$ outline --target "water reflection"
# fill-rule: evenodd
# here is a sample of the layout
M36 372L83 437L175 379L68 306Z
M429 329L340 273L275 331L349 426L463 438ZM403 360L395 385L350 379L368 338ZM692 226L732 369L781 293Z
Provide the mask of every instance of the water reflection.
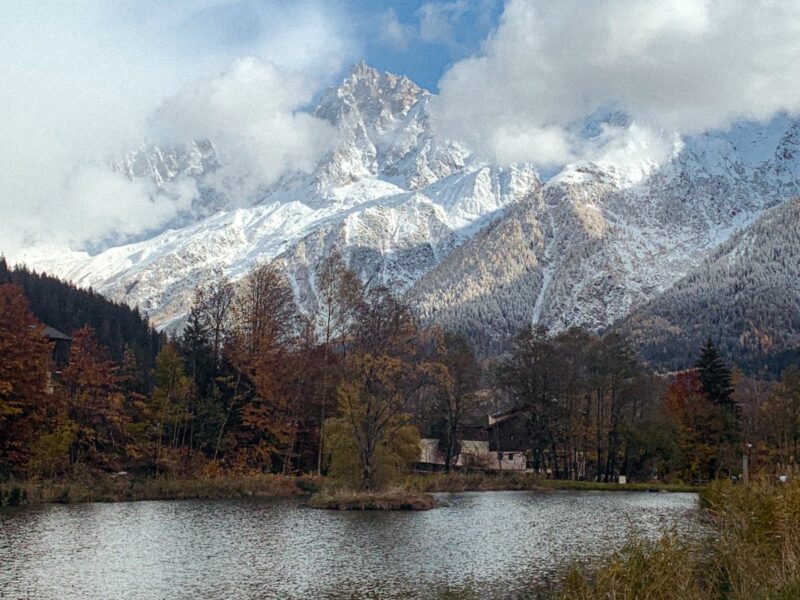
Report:
M489 492L440 495L447 506L423 513L337 512L309 510L296 500L190 501L54 506L0 513L0 598L160 599L165 598L437 598L448 590L468 590L481 599L529 597L532 584L546 582L573 560L591 560L621 546L631 533L653 537L669 525L695 532L697 498L691 494L572 492Z

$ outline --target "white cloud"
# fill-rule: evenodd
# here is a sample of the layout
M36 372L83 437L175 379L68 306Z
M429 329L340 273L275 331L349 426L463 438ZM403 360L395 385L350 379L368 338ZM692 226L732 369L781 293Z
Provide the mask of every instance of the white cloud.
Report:
M638 142L618 137L628 129L612 128L592 144L577 134L585 117L610 109L622 110L640 124L636 135L649 137L646 146L663 155L665 139L658 131L690 133L729 126L738 119L767 120L777 113L800 111L800 3L790 0L755 2L748 0L650 0L646 1L508 0L500 23L477 56L457 62L440 80L441 94L435 105L439 125L447 135L463 140L485 156L507 162L531 160L552 166L575 160L603 158L605 151Z
M74 0L70 2L9 0L0 12L0 72L4 74L0 97L0 251L9 255L41 241L86 248L108 239L123 240L163 226L190 206L196 191L190 182L178 181L162 189L143 181L132 182L106 170L104 162L147 141L188 142L151 135L154 109L184 102L195 112L182 115L169 134L230 130L221 145L233 155L249 159L260 183L272 181L282 169L307 167L325 146L325 125L319 126L310 117L296 112L323 83L358 53L355 45L346 33L344 17L325 4L314 0L288 3L280 0L178 0L168 3L150 0L133 3L103 3L92 0ZM243 63L234 63L239 56L259 57Z
M260 187L273 183L288 170L310 171L333 145L335 130L329 123L298 110L310 100L315 89L313 81L287 73L269 62L252 57L238 60L231 68L219 77L197 83L164 103L157 111L150 126L153 135L170 140L212 139L222 157L223 167L214 174L217 186L240 197L242 203Z
M381 17L380 30L381 38L389 45L398 50L405 51L416 36L415 28L410 25L401 23L394 8L390 7Z
M464 15L470 7L466 0L456 0L447 2L429 2L422 5L415 13L419 17L420 37L423 41L450 44L455 43L455 26L458 19Z

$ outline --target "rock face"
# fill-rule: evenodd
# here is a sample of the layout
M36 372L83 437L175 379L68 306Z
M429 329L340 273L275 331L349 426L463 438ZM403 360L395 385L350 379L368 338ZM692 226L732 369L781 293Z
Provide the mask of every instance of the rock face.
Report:
M378 72L363 64L356 65L340 86L326 90L313 114L338 128L339 144L310 174L291 173L247 203L215 190L212 175L222 162L211 141L143 148L120 159L111 166L131 177L151 177L158 185L181 175L197 180L200 197L189 218L147 240L108 249L96 255L77 253L54 255L33 251L25 258L30 265L91 286L112 298L140 306L159 327L178 327L188 308L194 286L217 270L239 278L256 262L278 258L285 267L302 310L315 310L314 269L333 246L340 249L365 282L384 283L407 294L423 318L467 333L484 352L501 350L508 336L527 324L540 324L557 331L578 324L599 331L631 315L641 315L698 269L706 269L727 243L760 243L761 238L737 236L769 209L800 193L800 122L781 117L766 125L742 124L725 133L712 132L691 138L671 137L672 155L659 165L632 151L623 168L604 162L570 165L543 183L533 165L502 167L477 161L466 147L438 136L430 108L431 94L403 77ZM615 125L637 126L616 118Z

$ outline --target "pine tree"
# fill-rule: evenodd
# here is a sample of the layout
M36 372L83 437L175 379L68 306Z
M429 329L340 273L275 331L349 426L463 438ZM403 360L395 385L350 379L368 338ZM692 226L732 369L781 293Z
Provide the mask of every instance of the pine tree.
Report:
M732 398L733 390L731 369L724 362L712 340L708 338L702 349L700 358L696 364L703 387L707 396L711 401L720 406L732 411L735 405Z
M717 476L724 468L732 468L736 445L740 436L740 421L738 408L733 398L732 372L723 360L710 337L702 348L701 356L696 365L698 375L704 394L711 404L716 408L719 415L718 428L706 440L716 448L715 466Z

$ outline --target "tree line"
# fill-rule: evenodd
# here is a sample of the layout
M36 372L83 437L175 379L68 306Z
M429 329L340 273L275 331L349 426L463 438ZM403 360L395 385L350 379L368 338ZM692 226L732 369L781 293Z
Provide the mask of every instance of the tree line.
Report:
M86 325L74 331L67 363L54 374L52 343L43 337L24 289L15 283L0 285L0 472L5 477L67 478L123 471L149 476L204 476L251 473L321 473L354 487L373 489L388 484L419 458L421 434L438 439L446 471L455 468L462 441L479 433L487 413L509 408L516 421L516 445L525 450L530 469L553 477L610 481L621 475L640 480L703 480L740 473L741 453L750 451L761 468L778 470L797 463L800 437L800 373L789 369L780 384L752 380L729 368L710 340L702 349L695 368L667 376L652 373L637 357L624 337L616 333L601 336L576 328L555 335L531 327L517 334L507 355L479 361L465 337L418 323L410 306L383 286L365 286L334 251L316 269L316 307L312 316L298 313L291 287L277 263L260 264L236 285L219 274L198 288L182 334L164 341L151 366L129 345L116 356L93 327Z

